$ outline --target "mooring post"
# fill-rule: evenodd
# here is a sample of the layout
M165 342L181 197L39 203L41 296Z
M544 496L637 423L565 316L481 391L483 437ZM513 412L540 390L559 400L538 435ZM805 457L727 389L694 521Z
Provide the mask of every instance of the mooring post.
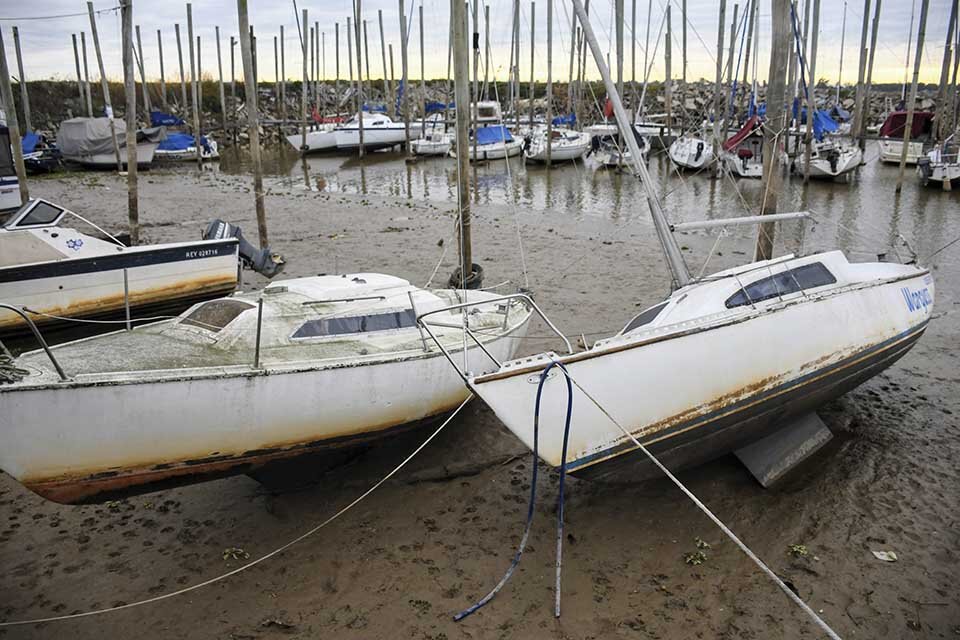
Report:
M867 72L866 83L864 87L864 98L863 115L859 132L859 137L858 141L861 151L865 150L866 140L866 124L870 111L870 95L878 30L882 0L877 0L872 24L871 39L867 68Z
M746 109L745 101L750 92L747 88L747 83L749 72L753 41L755 19L758 12L758 0L749 0L748 5L749 16L748 17L748 28L745 53L744 56L744 66L741 87L741 92L737 102L738 106L738 112L745 113Z
M80 67L80 62L76 34L72 34L72 42L75 59L75 63L77 79L77 83L81 108L85 107L85 95Z
M552 65L552 44L553 0L546 0L547 4L546 14L547 24L547 79L546 98L547 102L546 111L546 125L547 135L546 158L547 170L550 171L552 162L552 146L553 92Z
M307 150L307 144L306 140L308 123L308 104L309 100L308 77L308 55L307 51L308 41L308 35L305 31L308 20L308 9L302 9L302 22L304 29L301 33L302 75L301 100L301 153L305 155ZM309 187L309 183L305 186ZM306 166L305 159L304 166Z
M235 62L235 54L236 38L230 35L230 62L231 94L231 116L230 120L234 144L237 144L238 139L239 127L236 115L236 85Z
M362 20L363 26L364 58L367 87L367 94L372 99L373 95L372 84L372 77L370 69L370 58L368 42L367 19Z
M357 75L358 124L359 144L358 154L361 159L365 156L364 141L364 120L363 116L364 98L363 75L362 71L363 65L363 59L361 53L361 0L353 0L354 10L354 41L356 49Z
M315 20L314 25L315 40L314 38L315 53L314 92L314 99L318 106L319 111L320 95L321 58L320 54L322 35L319 26L319 22Z
M338 21L335 25L335 89L334 93L335 99L335 104L334 108L335 114L339 115L340 99L340 37L339 24Z
M922 56L928 10L930 0L922 0L913 73L907 111L907 117L904 127L902 148L896 189L897 193L901 192L911 135L917 94L920 68L922 61Z
M287 110L286 112L286 83L285 60L285 43L284 26L280 24L280 71L281 75L280 80L280 101L282 126L286 125Z
M382 61L383 75L383 88L384 100L388 102L388 112L393 112L393 107L390 93L390 86L388 80L387 57L387 52L385 44L383 21L383 13L381 9L378 9L378 19Z
M399 0L399 13L401 40L401 67L402 79L401 83L402 103L402 116L405 127L405 150L408 156L412 153L410 145L410 120L408 95L409 95L408 81L409 81L407 45L407 26L405 12L404 8L405 0Z
M215 26L215 34L218 72L218 89L221 112L222 127L226 136L227 132L226 106L221 53L219 26Z
M103 92L106 116L109 120L110 127L118 170L118 172L122 172L122 163L119 145L117 139L114 121L114 116L108 84L105 74L103 60L97 30L94 10L92 1L88 1L87 5L89 18L91 25L94 46L97 58L101 81L101 87ZM129 156L129 148L127 151ZM136 150L134 147L134 154Z
M664 84L666 119L666 128L669 133L672 129L672 93L673 89L671 64L672 60L672 36L671 13L671 5L668 4L666 8L666 28L664 44L665 44L665 77Z
M534 77L535 55L535 1L532 1L530 11L530 76L528 97L529 103L529 121L528 125L532 131L534 120L535 75Z
M427 99L425 75L424 36L424 18L423 5L421 1L419 8L419 38L421 98L420 104L421 110L421 137L424 136L426 129L426 111ZM391 84L392 82L392 70L391 72ZM391 94L391 99L394 99Z
M264 201L262 166L260 148L257 96L253 74L253 65L247 6L247 0L237 0L241 49L241 56L244 74L244 85L246 98L251 156L253 166L255 203L258 226L259 244L262 249L269 247Z
M863 121L867 118L864 103L865 89L864 85L868 53L867 46L871 0L864 0L864 8L861 33L859 67L855 101L851 130L851 137L859 143L860 133Z
M18 179L21 203L26 204L29 200L29 192L23 156L21 135L13 95L9 70L2 35L2 30L0 30L0 97L6 109L7 127L9 131L16 175Z
M19 83L21 98L21 104L24 114L24 121L25 131L28 133L33 131L29 95L23 67L19 31L17 26L13 26L12 29L19 75ZM10 108L14 108L12 104Z
M623 97L623 76L624 54L624 0L614 0L615 21L615 49L616 71L616 83L618 93Z
M201 129L203 125L202 119L203 113L203 94L202 71L202 56L201 37L197 34L196 39L197 62L196 67L196 82L198 98L197 100L198 106L198 112L201 119Z
M181 110L185 115L189 105L187 96L186 81L186 77L184 69L180 31L179 23L175 23L175 30L180 77L181 93L181 97L180 106Z
M165 112L168 108L167 95L164 66L161 29L157 29L157 36L158 52L160 72L160 81L161 103Z
M123 49L122 54L126 106L125 113L127 164L128 210L129 229L131 245L135 246L139 244L138 183L137 125L136 118L137 99L135 83L133 29L133 0L121 0L122 44ZM125 284L126 289L126 270L124 270Z
M263 300L261 296L258 300L257 323L257 327L255 343L255 351L254 368L259 370L260 366L261 336L262 330L262 320Z
M200 115L199 111L198 80L197 66L195 61L194 42L192 16L192 3L186 3L190 66L191 72L191 85L193 120L194 138L198 170L202 169L201 145L200 141L201 133Z
M721 125L721 111L723 107L723 90L722 86L723 74L723 60L725 17L726 0L720 0L718 27L715 88L713 109L714 115L712 149L714 161L714 178L719 174L716 168L719 164Z
M141 81L141 87L145 117L145 121L150 127L150 119L151 105L148 87L145 75L145 65L143 55L140 26L136 25L135 29L138 59L138 65Z
M92 94L89 77L89 72L85 41L85 32L81 31L81 48L84 73L84 87L86 99L87 117L93 118Z

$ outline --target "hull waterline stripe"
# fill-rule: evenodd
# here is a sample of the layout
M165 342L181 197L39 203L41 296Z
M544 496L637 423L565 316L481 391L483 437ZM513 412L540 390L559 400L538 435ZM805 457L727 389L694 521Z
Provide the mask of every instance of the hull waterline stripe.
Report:
M474 396L472 392L435 431L429 435L424 442L420 445L399 464L361 495L318 525L270 552L252 561L233 570L210 579L176 591L145 599L109 608L92 610L80 613L16 621L8 621L0 622L0 628L38 624L99 615L141 606L168 599L217 583L253 567L277 555L314 534L350 510L381 486L408 463L442 431Z

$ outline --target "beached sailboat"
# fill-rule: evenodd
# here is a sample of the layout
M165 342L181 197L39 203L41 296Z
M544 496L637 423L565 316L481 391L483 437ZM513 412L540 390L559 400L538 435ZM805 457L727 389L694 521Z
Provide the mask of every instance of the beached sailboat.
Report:
M76 117L62 122L57 135L57 145L61 152L64 160L76 163L87 168L98 169L107 169L116 168L117 162L111 131L110 118L105 117L97 118ZM135 154L138 168L149 168L154 158L155 151L165 136L165 130L162 126L138 130ZM113 118L113 127L120 153L120 164L127 166L129 150L126 145L124 120Z
M763 260L696 279L691 277L643 163L634 161L634 167L647 194L654 226L673 276L675 290L668 297L629 320L620 332L576 354L557 329L568 353L547 352L499 364L498 370L484 374L461 371L466 384L492 408L501 421L544 461L579 476L610 480L638 480L661 472L638 450L637 441L671 470L694 465L765 440L784 441L816 409L885 369L910 350L927 328L934 302L934 283L930 271L913 263L850 263L840 251ZM609 94L613 96L618 124L627 131L630 124L580 1L574 4ZM797 213L703 222L700 226L727 225L795 218ZM791 458L794 463L826 441L817 429L818 440ZM639 154L635 139L625 136L636 158ZM422 315L423 328L430 330L430 313Z
M549 141L546 127L541 127L534 130L524 144L524 156L528 162L547 163L547 148L550 147L550 159L552 163L573 161L582 158L591 147L591 137L589 133L581 132L566 128L552 128Z
M363 145L365 150L372 151L391 148L405 142L406 136L406 124L402 122L395 122L385 114L364 111L338 127L333 131L338 150L356 150L360 145L360 118L363 117ZM409 123L411 137L419 136L421 122L413 121Z
M296 149L303 154L310 154L336 150L337 146L336 130L341 122L342 118L333 118L313 124L307 131L305 141L302 132L286 136L286 140Z

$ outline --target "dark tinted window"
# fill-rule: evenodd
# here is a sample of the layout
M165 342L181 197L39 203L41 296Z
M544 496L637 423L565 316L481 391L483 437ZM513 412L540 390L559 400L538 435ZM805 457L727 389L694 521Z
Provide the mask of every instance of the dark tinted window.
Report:
M229 299L222 299L208 302L200 306L183 319L180 323L196 326L216 332L223 328L243 312L255 306L239 300Z
M822 263L817 262L799 267L759 280L748 285L726 300L725 304L727 308L733 308L769 299L803 290L836 283L836 279Z
M50 224L60 216L63 210L45 202L38 202L32 209L28 215L17 223L17 226L25 226L45 224Z
M16 176L16 171L14 165L9 130L4 126L0 126L0 176ZM21 144L18 140L17 144Z
M402 311L360 316L318 319L307 321L293 333L293 338L304 338L369 332L412 327L416 325L416 317L412 309Z
M668 303L662 303L646 310L634 317L627 325L621 333L625 333L652 322L659 314Z

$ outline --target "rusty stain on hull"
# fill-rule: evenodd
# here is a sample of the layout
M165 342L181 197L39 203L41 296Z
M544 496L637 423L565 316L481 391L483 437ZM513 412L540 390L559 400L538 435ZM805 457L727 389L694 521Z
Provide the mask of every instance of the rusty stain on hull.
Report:
M246 473L272 462L289 459L318 452L361 444L428 423L451 411L462 401L462 397L454 402L432 409L424 417L411 421L407 419L390 421L365 429L322 439L273 445L235 455L212 454L206 457L127 468L115 468L73 476L25 479L21 481L24 486L44 498L62 504L77 504L92 503Z
M232 271L230 275L217 275L181 280L172 285L137 291L131 291L129 298L131 308L148 306L160 303L169 303L179 300L183 301L229 293L235 289L237 284L236 271ZM45 314L71 318L87 318L93 316L115 313L124 309L124 295L120 294L93 299L83 300L69 305L34 309ZM26 325L17 314L0 314L0 331L18 329ZM57 322L54 318L35 315L31 318L38 324ZM5 320L2 315L9 315Z

